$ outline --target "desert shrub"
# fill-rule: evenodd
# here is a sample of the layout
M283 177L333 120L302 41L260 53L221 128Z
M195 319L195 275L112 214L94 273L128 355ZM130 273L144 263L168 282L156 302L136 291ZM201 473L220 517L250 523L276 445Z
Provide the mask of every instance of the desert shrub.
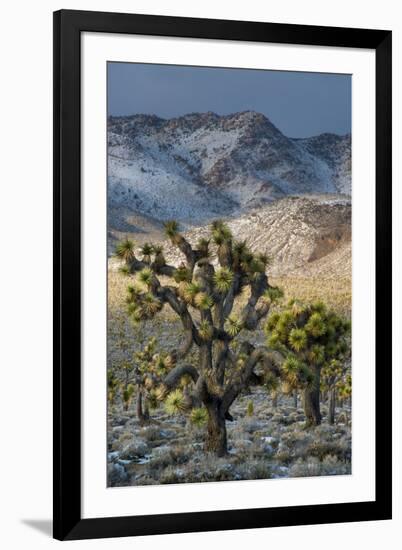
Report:
M160 428L156 426L151 425L149 426L143 427L140 432L142 437L148 442L160 440L161 438L161 432Z
M261 426L261 425L260 421L258 419L254 418L248 418L246 417L239 422L239 429L241 429L246 433L252 434L259 430Z
M284 448L279 448L275 455L275 460L280 463L285 465L289 465L292 461L292 456L289 450L288 450Z
M340 441L324 441L316 440L310 444L306 450L306 454L318 458L321 462L326 457L330 455L335 456L340 460L347 461L349 452L348 447L344 442Z
M168 466L161 472L159 480L161 484L165 484L180 483L184 481L183 477L183 472L176 467L172 466Z
M289 474L292 477L307 477L331 475L345 475L351 473L350 466L338 460L337 456L329 455L321 462L318 458L313 456L309 456L304 459L300 458L290 467Z
M309 457L305 460L301 458L297 459L295 463L291 466L289 472L291 477L310 477L323 475L321 473L321 465L319 459L315 457Z
M236 469L236 474L239 479L249 480L258 479L268 479L272 477L272 472L271 468L268 463L261 460L255 460L250 460L240 465Z
M127 445L123 448L121 453L120 458L127 460L132 460L139 457L143 457L148 451L148 447L145 441L136 440L131 443Z

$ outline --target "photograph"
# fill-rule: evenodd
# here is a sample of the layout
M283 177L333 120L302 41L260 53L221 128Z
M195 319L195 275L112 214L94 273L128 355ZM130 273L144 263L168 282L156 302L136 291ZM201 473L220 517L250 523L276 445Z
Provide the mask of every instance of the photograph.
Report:
M264 548L307 550L338 550L342 544L367 550L395 549L393 541L402 540L402 398L402 306L402 217L397 214L402 201L402 147L399 100L402 95L402 22L395 3L337 2L332 9L318 0L270 2L127 0L72 1L65 6L53 0L36 3L24 0L3 6L2 138L4 257L2 306L3 430L0 548L46 550L59 542L79 541L77 549L123 550L134 544L136 550L186 550Z
M325 73L114 62L107 63L107 241L108 245L107 396L107 487L346 475L352 474L352 409L351 312L352 308L351 207L351 75Z

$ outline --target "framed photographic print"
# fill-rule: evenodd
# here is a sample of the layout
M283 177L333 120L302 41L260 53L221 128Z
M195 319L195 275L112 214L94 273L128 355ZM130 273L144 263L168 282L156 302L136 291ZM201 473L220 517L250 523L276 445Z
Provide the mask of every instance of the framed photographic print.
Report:
M386 519L391 516L391 32L384 31L61 10L54 15L54 536L60 540Z

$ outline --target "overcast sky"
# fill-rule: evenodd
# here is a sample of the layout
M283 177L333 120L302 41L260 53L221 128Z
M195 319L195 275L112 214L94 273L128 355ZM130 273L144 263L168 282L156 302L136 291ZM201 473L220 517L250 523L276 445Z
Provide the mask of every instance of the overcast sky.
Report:
M154 114L164 118L176 117L187 113L212 111L221 115L247 110L253 110L264 114L288 137L306 137L326 132L342 134L351 132L351 77L347 75L239 69L230 69L109 62L108 67L108 111L109 115Z

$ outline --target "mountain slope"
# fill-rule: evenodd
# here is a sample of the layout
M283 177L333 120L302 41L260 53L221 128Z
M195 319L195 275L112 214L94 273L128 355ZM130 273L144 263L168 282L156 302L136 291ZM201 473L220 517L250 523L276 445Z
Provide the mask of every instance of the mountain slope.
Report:
M175 218L187 224L200 224L219 216L237 215L281 197L311 193L350 193L350 136L338 136L327 134L306 139L292 139L285 136L262 114L249 111L220 117L213 113L197 113L167 120L149 115L137 115L122 117L110 117L108 123L108 198L110 207L124 206L129 209L160 219ZM114 219L112 215L109 221L113 227Z
M253 210L237 218L229 218L227 222L237 240L246 240L252 250L267 253L271 259L269 274L276 277L286 276L305 277L324 277L325 279L350 278L351 274L351 204L349 200L327 195L325 196L287 197ZM180 251L165 239L162 223L143 216L134 216L134 230L129 234L135 241L139 247L145 242L158 242L163 245L167 262L176 266L185 260ZM183 233L194 246L201 237L208 237L210 232L209 224L191 228ZM113 258L110 263L111 267L118 266ZM110 252L114 244L110 241Z

